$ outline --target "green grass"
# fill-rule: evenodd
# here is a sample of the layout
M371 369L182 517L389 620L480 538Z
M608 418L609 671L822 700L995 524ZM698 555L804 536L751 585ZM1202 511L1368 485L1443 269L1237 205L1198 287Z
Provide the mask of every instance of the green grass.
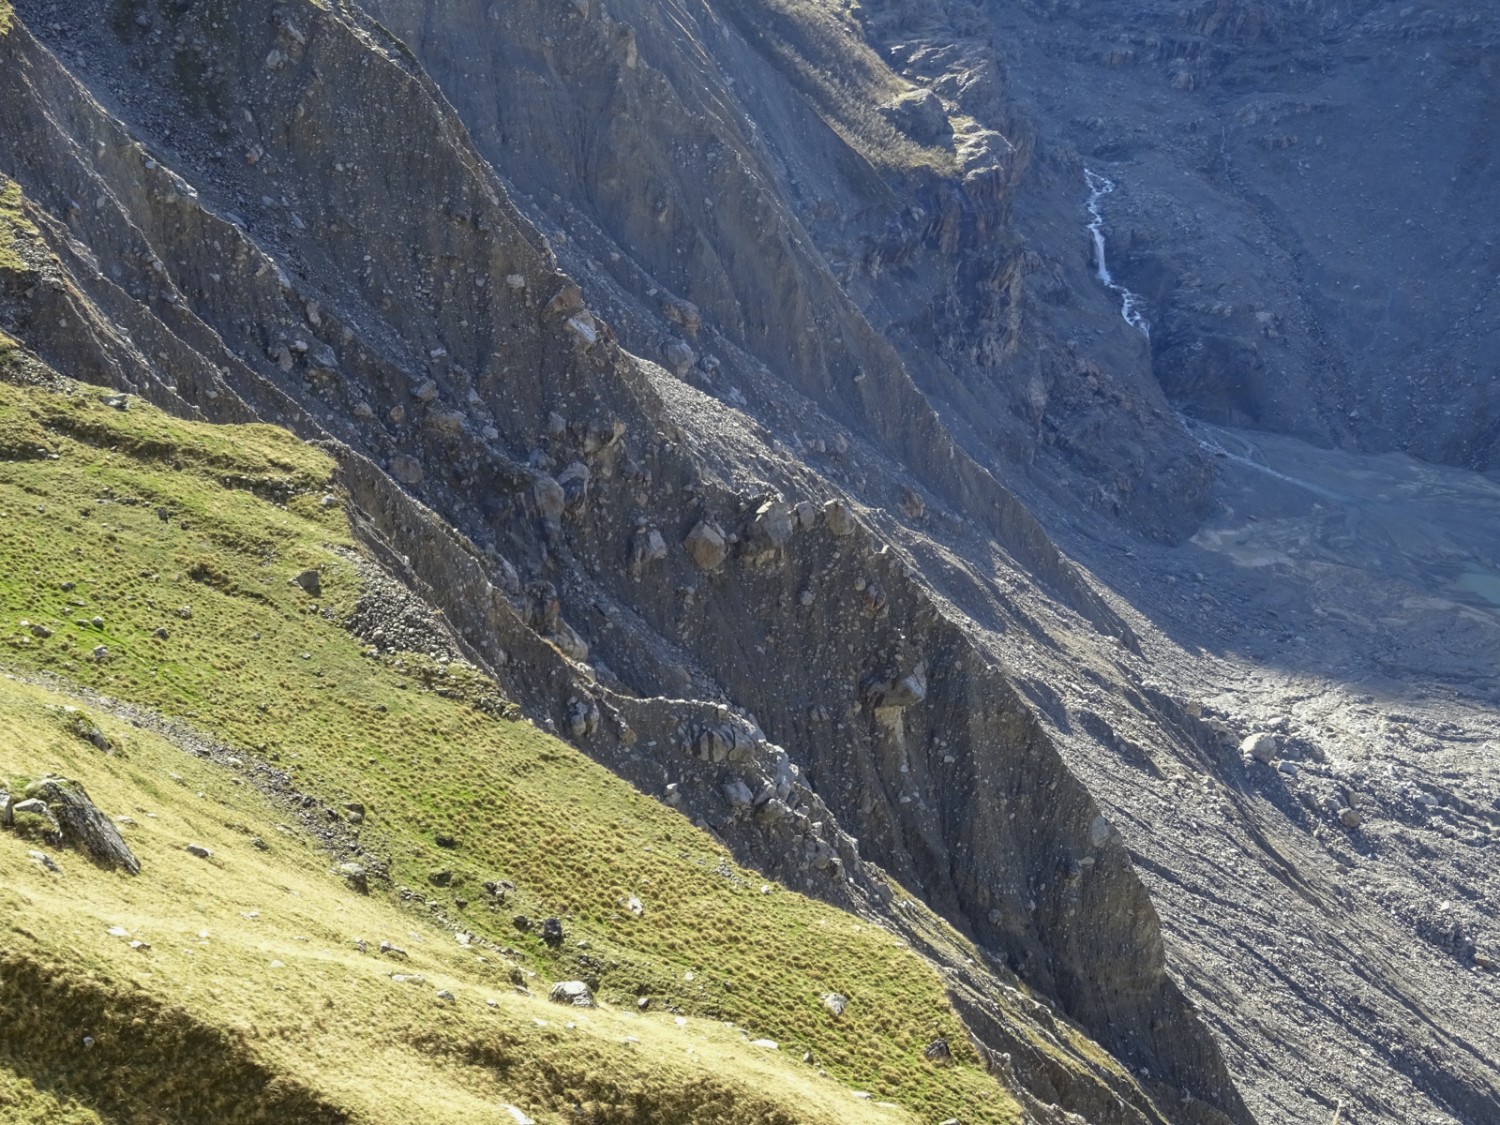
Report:
M0 36L7 34L13 21L13 10L10 0L0 0Z
M0 271L24 272L29 268L17 249L22 241L36 238L38 233L33 225L25 217L21 209L22 197L19 185L0 175ZM10 15L8 8L0 1L0 36L8 30Z
M295 1011L328 996L327 1031L306 1041L289 1031L244 1040L285 1085L356 1108L369 1121L402 1117L403 1097L360 1103L360 1082L381 1091L384 1077L455 1108L441 1120L467 1120L466 1099L506 1087L551 1113L572 1100L597 1104L598 1120L774 1121L775 1106L831 1103L829 1121L896 1113L851 1099L847 1086L900 1105L922 1120L1016 1121L1017 1104L977 1063L934 971L888 931L792 893L736 866L707 836L569 747L494 707L494 687L472 670L409 655L374 660L340 624L360 595L359 576L343 554L354 547L342 504L322 505L332 486L333 462L274 427L211 427L176 421L138 402L123 412L103 404L94 388L63 395L0 384L0 660L18 672L42 673L171 715L293 772L302 790L368 807L361 845L389 859L392 881L420 892L411 906L383 887L361 899L329 872L329 857L274 828L288 818L222 772L90 707L89 715L123 751L106 757L15 683L0 693L0 776L76 775L111 813L133 815L144 872L133 881L95 871L75 857L30 963L134 981L140 968L106 932L105 910L181 935L199 914L239 935L241 902L289 911L281 922L234 938L240 953L217 971L254 983L214 1001L205 978L151 969L150 1003L229 1034L245 1004ZM510 1019L501 1037L475 988L509 989L498 961L485 969L431 921L422 899L502 947L541 981L592 978L604 1002L586 1050L571 1046L556 1009ZM369 1005L364 989L392 989L348 944L355 918L368 940L430 932L413 956L466 992L433 1032L408 1012ZM0 885L32 899L0 917L34 916L45 900L23 841L0 834ZM713 1103L640 1109L647 1089L696 1090L706 1067L724 1078L703 1088ZM555 952L510 924L513 914L562 917L568 938ZM940 1034L953 1046L957 1065L940 1069L922 1059L922 1048ZM288 580L307 566L321 570L324 591L316 602ZM518 886L512 901L491 908L481 882L504 878ZM214 874L179 848L198 837L217 853ZM844 1018L832 1020L820 1001L831 990L851 998ZM348 1072L317 1052L338 1048L363 1059ZM274 849L258 853L230 823L253 827ZM226 1089L256 1081L253 1067L225 1077ZM778 1040L776 1053L747 1047L747 1037ZM325 959L286 937L300 927ZM440 867L453 875L441 890L427 880ZM645 905L639 919L622 905L633 894ZM457 837L457 849L438 848L438 833ZM636 997L650 997L651 1013L635 1014ZM431 990L412 989L432 1016Z

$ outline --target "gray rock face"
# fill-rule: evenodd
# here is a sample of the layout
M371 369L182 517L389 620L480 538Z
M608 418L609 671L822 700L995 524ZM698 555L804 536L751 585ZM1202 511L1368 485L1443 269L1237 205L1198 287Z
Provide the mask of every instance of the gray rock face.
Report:
M900 130L920 143L933 144L952 131L941 99L931 90L921 89L904 94L882 108L882 113Z
M837 537L846 537L853 534L857 527L857 522L847 503L841 500L834 499L827 502L824 507L824 516L830 533Z
M346 862L339 865L336 870L350 888L361 894L369 894L368 873L362 865L352 862Z
M1245 757L1264 764L1270 764L1275 761L1279 746L1277 737L1269 733L1258 733L1250 735L1243 739L1240 745L1240 753Z
M693 562L699 569L707 571L715 570L722 566L728 554L728 543L723 530L716 525L705 521L700 521L689 533L684 541L684 546Z
M555 983L549 992L549 999L555 1003L584 1008L592 1008L596 1006L592 991L585 982L574 980Z
M15 806L18 812L32 802L40 803L48 816L55 822L64 842L81 851L97 864L134 875L140 872L140 863L126 844L114 824L93 805L82 785L64 778L48 776L31 783L24 791L25 800Z

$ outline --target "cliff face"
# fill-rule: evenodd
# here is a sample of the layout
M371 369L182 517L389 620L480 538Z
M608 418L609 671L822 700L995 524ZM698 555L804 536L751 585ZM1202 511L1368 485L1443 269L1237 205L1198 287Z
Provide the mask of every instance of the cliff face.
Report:
M1046 135L1122 185L1107 204L1116 270L1151 306L1153 367L1173 404L1199 417L1373 451L1402 450L1420 458L1484 471L1500 467L1500 414L1492 372L1496 359L1496 223L1486 199L1495 168L1494 92L1497 27L1492 6L1481 3L1226 3L996 4L990 10L1018 88L1025 89Z
M0 273L0 326L57 367L133 392L188 418L276 421L336 452L368 546L445 614L471 655L534 719L720 835L740 858L797 889L881 919L938 962L975 1034L1042 1121L1071 1110L1091 1121L1248 1121L1242 1086L1290 1120L1326 1119L1329 1092L1289 1084L1297 1029L1269 1015L1238 1023L1232 968L1202 968L1194 911L1221 897L1224 933L1263 911L1291 878L1276 864L1214 889L1194 835L1150 823L1165 762L1240 784L1226 735L1183 706L1195 663L1185 640L1171 675L1147 661L1166 652L1150 621L1059 552L1035 511L1109 573L1122 535L1170 542L1194 531L1215 504L1212 460L1172 408L1342 439L1350 382L1330 375L1331 319L1235 305L1227 318L1184 297L1214 269L1241 277L1205 232L1229 221L1269 224L1269 210L1221 200L1209 219L1149 225L1144 199L1183 219L1183 195L1142 186L1177 166L1082 142L1134 87L1076 89L1069 77L1100 13L1082 5L567 2L25 3L0 47L0 170L20 184L35 233L26 270ZM1318 11L1228 4L1191 12L1137 4L1123 21L1186 21L1153 65L1086 57L1113 81L1162 79L1170 97L1208 97L1201 86L1173 88L1180 58L1216 76L1314 36ZM1422 1090L1371 1108L1393 1122L1413 1107L1495 1105L1494 1067L1467 1061L1423 1071ZM1148 301L1150 339L1128 323L1089 259L1086 166L1118 179L1102 207L1114 275ZM890 876L980 943L988 960L971 965L928 943ZM1225 829L1232 855L1257 855L1283 823L1246 800ZM1306 360L1282 383L1247 376L1243 352L1274 346ZM1053 1048L1055 1019L1073 1022L1131 1069ZM1255 269L1307 262L1261 231ZM1048 999L1025 1024L1005 999L1020 981ZM1318 1033L1372 1041L1325 1011ZM1225 1038L1266 1066L1225 1067ZM1300 988L1320 971L1312 960L1285 970ZM1207 125L1169 149L1198 153Z

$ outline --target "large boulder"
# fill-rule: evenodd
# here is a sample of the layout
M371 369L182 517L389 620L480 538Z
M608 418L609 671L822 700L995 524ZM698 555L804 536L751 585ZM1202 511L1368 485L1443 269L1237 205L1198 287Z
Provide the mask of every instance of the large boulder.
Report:
M29 784L24 791L23 797L45 802L49 813L57 823L64 842L85 853L96 863L134 875L139 873L140 865L113 823L95 807L81 784L61 777L47 776Z
M550 989L549 998L552 1002L562 1004L586 1008L591 1008L596 1006L592 992L588 985L580 980L558 982Z
M684 541L684 545L691 559L698 568L706 571L716 569L723 564L728 552L728 541L722 529L715 524L701 520L689 533Z

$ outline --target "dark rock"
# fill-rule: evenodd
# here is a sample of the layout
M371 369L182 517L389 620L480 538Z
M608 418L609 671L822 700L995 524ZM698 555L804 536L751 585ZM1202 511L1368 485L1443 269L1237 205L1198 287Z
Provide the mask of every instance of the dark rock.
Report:
M98 864L134 875L140 872L140 864L120 835L115 825L95 807L81 784L64 778L48 776L26 786L24 796L42 801L56 824L64 842L82 851Z
M564 939L564 932L563 927L559 919L555 917L549 917L543 921L541 933L542 939L548 946L555 948L561 944Z
M290 580L290 584L298 586L311 596L316 597L321 596L321 579L320 572L316 569L305 569Z
M585 982L575 980L556 983L549 992L549 999L555 1003L586 1008L592 1008L596 1006L592 991Z

